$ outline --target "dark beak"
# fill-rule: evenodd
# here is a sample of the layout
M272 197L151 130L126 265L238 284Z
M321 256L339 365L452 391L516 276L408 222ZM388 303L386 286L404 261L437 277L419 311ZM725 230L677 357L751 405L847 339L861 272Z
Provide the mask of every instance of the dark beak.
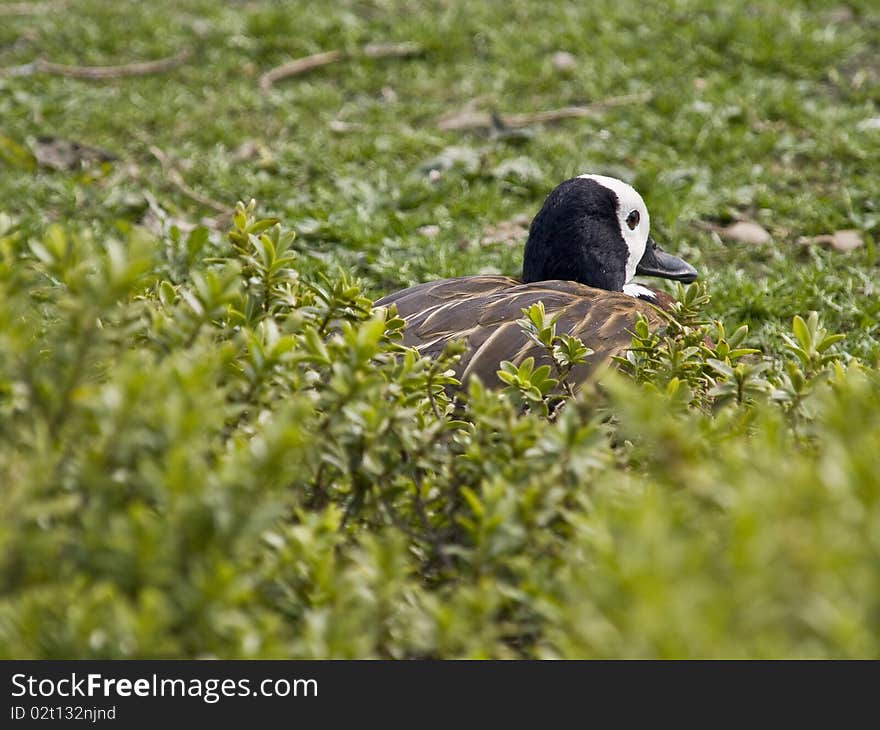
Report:
M650 276L655 276L690 283L698 279L698 273L695 268L683 260L662 250L649 235L644 254L636 269L636 274Z

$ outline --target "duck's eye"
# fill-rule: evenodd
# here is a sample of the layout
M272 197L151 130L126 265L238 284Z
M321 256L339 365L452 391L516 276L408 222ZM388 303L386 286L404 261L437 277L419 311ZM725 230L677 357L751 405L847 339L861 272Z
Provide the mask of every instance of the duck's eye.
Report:
M628 226L632 231L639 225L640 219L640 213L636 210L632 210L629 214L626 220Z

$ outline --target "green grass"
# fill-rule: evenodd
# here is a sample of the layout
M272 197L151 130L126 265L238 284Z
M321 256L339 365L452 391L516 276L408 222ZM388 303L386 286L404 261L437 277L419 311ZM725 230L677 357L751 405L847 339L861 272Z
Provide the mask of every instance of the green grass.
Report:
M56 12L6 16L0 1L0 68L0 117L0 657L877 657L879 632L880 406L877 242L880 238L879 130L880 14L873 3L741 3L349 2L343 3L71 0ZM660 338L636 327L641 347L626 370L547 417L548 397L473 389L455 405L441 388L448 361L401 356L393 340L400 323L369 312L369 298L421 280L493 270L518 273L523 242L481 244L486 229L535 211L555 183L586 170L631 180L649 204L656 239L697 265L708 284L710 325L694 326L701 289L689 288L680 320ZM441 131L437 119L473 102L504 116L628 96L644 98L591 116L509 133ZM98 81L21 71L38 57L60 65L116 65L170 56L191 48L188 62L161 75ZM71 171L37 165L31 153L46 134L113 152L118 161ZM259 74L292 59L337 48L354 57L259 91ZM706 226L755 220L773 235L765 246L722 240ZM800 245L799 239L855 227L866 244L850 254ZM355 57L366 43L419 43L418 57L376 60ZM229 222L184 189L234 210L235 200L257 198L260 207ZM551 59L560 50L576 56L576 66L559 71ZM282 218L282 228L253 221L262 215Z
M174 218L192 222L211 212L178 193L148 149L153 144L166 153L195 190L225 204L251 198L298 229L300 244L320 266L337 264L363 277L373 295L426 279L494 269L515 274L520 266L520 245L478 245L484 228L518 214L533 214L553 184L582 171L610 172L633 182L649 202L657 238L694 261L711 285L716 316L754 325L756 341L771 347L774 333L796 313L819 309L832 328L848 333L847 350L870 361L877 359L877 271L874 245L849 255L801 249L796 238L858 227L872 245L880 223L880 182L873 163L880 157L880 131L858 125L880 114L880 14L872 2L851 3L848 17L835 3L608 2L564 4L522 2L450 3L350 2L315 10L313 4L293 2L110 2L74 0L61 12L7 18L0 33L0 65L13 67L41 56L56 63L109 65L163 57L188 47L196 53L184 67L156 76L96 82L38 75L0 79L0 134L24 148L38 135L51 134L113 151L122 161L98 172L61 172L6 165L0 180L0 205L29 237L56 220L104 230L143 221L148 190ZM479 97L483 108L504 113L536 111L642 92L651 100L607 110L597 119L563 121L514 137L437 130L436 119ZM258 74L292 58L332 49L355 51L368 42L415 42L425 49L419 58L345 61L278 84L268 95L257 90ZM694 220L725 221L735 214L756 219L774 235L766 247L723 242L693 225ZM469 147L478 162L469 169L453 167L431 182L421 166L453 147ZM494 175L500 162L526 156L537 172L525 180ZM551 55L560 50L575 54L577 66L556 71ZM236 153L248 141L263 152L243 160ZM437 238L428 239L417 230L428 223L439 226ZM333 132L334 119L348 123L347 131Z

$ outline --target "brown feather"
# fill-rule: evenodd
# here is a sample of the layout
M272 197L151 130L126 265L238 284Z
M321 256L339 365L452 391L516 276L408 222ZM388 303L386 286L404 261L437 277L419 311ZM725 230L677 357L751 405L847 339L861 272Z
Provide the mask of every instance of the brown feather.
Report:
M578 384L590 379L616 355L621 355L631 343L631 331L639 314L646 316L652 329L660 327L665 321L663 314L648 302L621 293L592 288L573 281L556 280L527 284L506 276L471 276L428 282L389 295L377 301L377 306L397 305L398 314L408 322L402 342L431 357L438 355L449 341L464 340L468 347L457 368L457 374L463 381L476 375L487 385L498 387L503 383L496 377L500 362L506 359L518 364L531 355L541 364L549 363L549 355L529 339L516 322L523 317L522 310L541 300L550 315L561 312L556 331L578 337L595 352L586 365L575 368L571 375ZM674 300L666 295L660 301L665 305Z

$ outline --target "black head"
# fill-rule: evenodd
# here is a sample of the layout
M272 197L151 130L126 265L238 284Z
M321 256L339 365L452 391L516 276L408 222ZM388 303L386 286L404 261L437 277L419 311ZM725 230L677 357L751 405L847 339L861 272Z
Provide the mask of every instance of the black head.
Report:
M692 282L697 276L696 270L684 261L662 251L650 237L650 218L642 197L630 186L618 179L595 175L586 175L563 182L552 191L532 223L524 254L523 279L526 283L554 279L571 280L602 289L620 291L638 273Z

